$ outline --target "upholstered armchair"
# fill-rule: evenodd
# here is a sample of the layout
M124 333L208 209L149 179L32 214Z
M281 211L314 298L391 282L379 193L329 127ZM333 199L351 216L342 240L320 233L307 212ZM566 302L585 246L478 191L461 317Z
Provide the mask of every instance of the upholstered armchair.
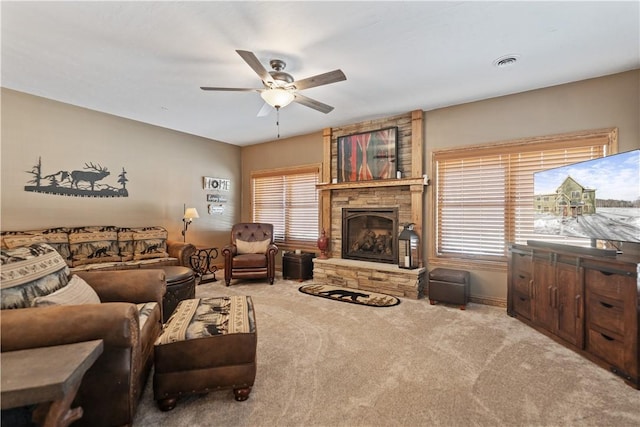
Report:
M162 303L166 290L166 278L164 270L150 269L139 269L112 271L85 271L69 276L69 268L60 254L47 244L41 243L23 247L2 250L2 281L0 325L0 349L4 352L68 344L98 339L103 339L104 351L84 376L72 407L82 406L84 416L72 424L80 426L105 427L132 425L137 407L153 363L154 343L162 328Z
M225 284L229 287L231 279L244 279L267 278L270 284L273 284L275 277L275 257L279 249L273 242L273 225L264 223L240 223L233 226L231 232L231 243L223 248Z

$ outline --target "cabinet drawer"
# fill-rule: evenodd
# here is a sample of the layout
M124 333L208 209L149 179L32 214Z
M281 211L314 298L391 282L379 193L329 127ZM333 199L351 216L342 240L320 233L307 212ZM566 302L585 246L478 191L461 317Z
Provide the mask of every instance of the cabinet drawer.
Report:
M636 285L636 281L635 277L626 276L626 275L610 273L603 271L587 268L585 271L585 280L587 292L591 292L614 299L623 300L628 296L632 295Z
M623 301L607 298L597 294L590 294L587 306L587 318L589 326L594 325L624 337L625 326L624 319L624 305Z
M587 342L587 349L590 353L619 368L624 368L625 353L624 348L624 342L620 339L604 331L592 328L588 329Z
M529 295L530 291L530 284L532 277L531 273L528 271L520 269L516 269L513 273L512 281L514 290L520 293Z
M531 254L526 254L518 252L514 252L512 255L512 266L514 271L522 271L520 272L531 274L532 270L532 264L531 260L532 260Z
M524 294L516 292L513 296L513 304L515 313L519 316L521 316L531 321L531 301L528 294Z

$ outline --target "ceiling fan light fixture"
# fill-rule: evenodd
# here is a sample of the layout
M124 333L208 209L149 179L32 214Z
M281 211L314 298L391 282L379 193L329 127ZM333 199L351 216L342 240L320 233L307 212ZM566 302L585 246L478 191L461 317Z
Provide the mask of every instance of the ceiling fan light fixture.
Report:
M339 69L298 80L294 80L293 76L283 71L286 66L284 61L276 59L269 61L273 71L267 71L255 54L249 51L241 50L235 50L259 77L264 88L260 89L248 88L234 88L201 86L201 90L212 91L258 92L265 102L264 106L268 105L274 108L279 112L280 108L284 107L294 101L299 104L308 107L326 114L332 111L333 107L302 95L298 91L346 80L344 73ZM257 116L263 116L264 105Z
M263 90L260 94L264 101L273 107L277 109L282 108L290 104L294 100L294 96L292 92L282 88L275 87L269 89Z

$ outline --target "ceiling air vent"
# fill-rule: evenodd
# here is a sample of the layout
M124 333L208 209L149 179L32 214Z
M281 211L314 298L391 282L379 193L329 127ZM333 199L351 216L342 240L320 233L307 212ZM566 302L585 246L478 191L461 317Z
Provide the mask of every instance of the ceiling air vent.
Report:
M512 66L518 61L519 55L511 54L509 54L501 57L493 61L493 65L499 68L502 68Z

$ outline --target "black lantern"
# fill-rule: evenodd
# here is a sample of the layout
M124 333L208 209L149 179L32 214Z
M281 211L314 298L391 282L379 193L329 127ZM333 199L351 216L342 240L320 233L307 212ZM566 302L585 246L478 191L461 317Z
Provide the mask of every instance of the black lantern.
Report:
M398 238L399 260L398 264L400 268L411 269L415 269L419 267L420 259L420 238L414 230L414 223L410 223L405 226Z

